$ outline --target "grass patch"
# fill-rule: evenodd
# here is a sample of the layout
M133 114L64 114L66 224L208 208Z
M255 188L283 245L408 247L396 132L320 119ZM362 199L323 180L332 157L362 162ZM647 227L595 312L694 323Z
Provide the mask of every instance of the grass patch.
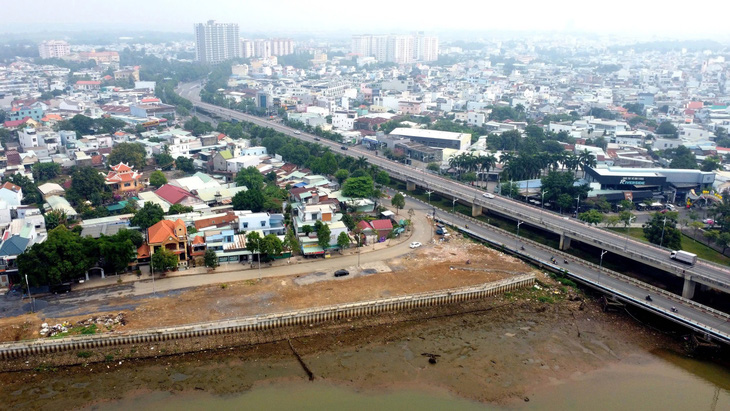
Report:
M682 237L682 249L685 251L696 254L699 258L720 264L726 265L730 264L730 258L707 246L683 234ZM648 243L648 241L644 236L643 229L638 227L631 227L629 230L629 236L640 241ZM610 230L614 231L619 234L626 234L626 228L611 228Z
M555 303L555 299L549 296L538 296L538 301L542 303L547 303L551 304Z
M81 351L77 352L77 357L80 358L89 358L91 357L93 353L88 351Z

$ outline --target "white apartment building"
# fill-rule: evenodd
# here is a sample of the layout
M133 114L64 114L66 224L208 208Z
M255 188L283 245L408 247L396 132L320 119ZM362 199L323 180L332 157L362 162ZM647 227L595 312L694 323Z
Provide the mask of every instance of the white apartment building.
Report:
M26 149L39 146L39 142L37 132L35 128L28 127L24 129L18 133L19 141L20 144L23 149Z
M405 64L413 62L414 50L414 40L413 36L403 35L394 35L388 37L386 61L401 64Z
M414 59L417 61L425 61L425 62L438 60L438 56L439 42L438 37L432 36L427 36L422 32L418 32L415 37L414 42Z
M202 62L217 63L239 57L241 56L241 44L239 38L239 28L238 24L232 23L217 23L213 20L210 20L206 23L195 24L194 28L196 51L196 60Z
M434 61L438 59L438 54L439 42L437 37L433 36L426 36L423 32L419 32L413 35L353 35L351 39L351 53L366 57L373 57L379 61L384 62L393 62L401 64L410 63L414 61Z
M65 41L59 40L51 40L47 41L44 41L39 44L39 51L40 57L44 59L57 58L61 58L65 56L70 54L70 48L69 44Z

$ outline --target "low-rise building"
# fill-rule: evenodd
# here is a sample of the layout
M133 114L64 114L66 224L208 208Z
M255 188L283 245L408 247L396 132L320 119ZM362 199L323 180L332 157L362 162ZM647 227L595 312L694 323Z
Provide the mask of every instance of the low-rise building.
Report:
M185 224L181 219L174 221L162 220L147 229L147 243L149 247L150 255L154 255L155 251L160 248L164 248L172 252L178 256L178 266L187 266L188 255L187 246L188 241L187 228Z

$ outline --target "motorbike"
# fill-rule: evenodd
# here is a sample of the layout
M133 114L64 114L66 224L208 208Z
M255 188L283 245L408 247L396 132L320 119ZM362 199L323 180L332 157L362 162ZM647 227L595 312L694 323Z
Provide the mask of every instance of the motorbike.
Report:
M564 264L568 265L566 264L568 264L568 260L566 259L564 259Z
M671 307L671 311L675 313L676 313L679 311L675 308L677 307Z
M650 295L647 295L645 299L650 302L652 301L652 299Z

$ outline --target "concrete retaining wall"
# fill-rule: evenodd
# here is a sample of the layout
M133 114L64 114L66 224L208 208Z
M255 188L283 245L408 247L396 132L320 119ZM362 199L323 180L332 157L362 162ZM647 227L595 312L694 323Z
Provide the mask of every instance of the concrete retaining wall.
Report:
M111 333L83 336L75 336L57 340L41 339L25 342L0 344L0 359L10 359L70 351L87 350L134 344L141 344L228 334L264 332L276 328L319 323L356 317L376 315L380 313L443 305L484 298L510 291L532 286L535 280L534 276L528 274L478 286L466 287L363 302L321 307L310 309L221 321L195 324L125 333Z

